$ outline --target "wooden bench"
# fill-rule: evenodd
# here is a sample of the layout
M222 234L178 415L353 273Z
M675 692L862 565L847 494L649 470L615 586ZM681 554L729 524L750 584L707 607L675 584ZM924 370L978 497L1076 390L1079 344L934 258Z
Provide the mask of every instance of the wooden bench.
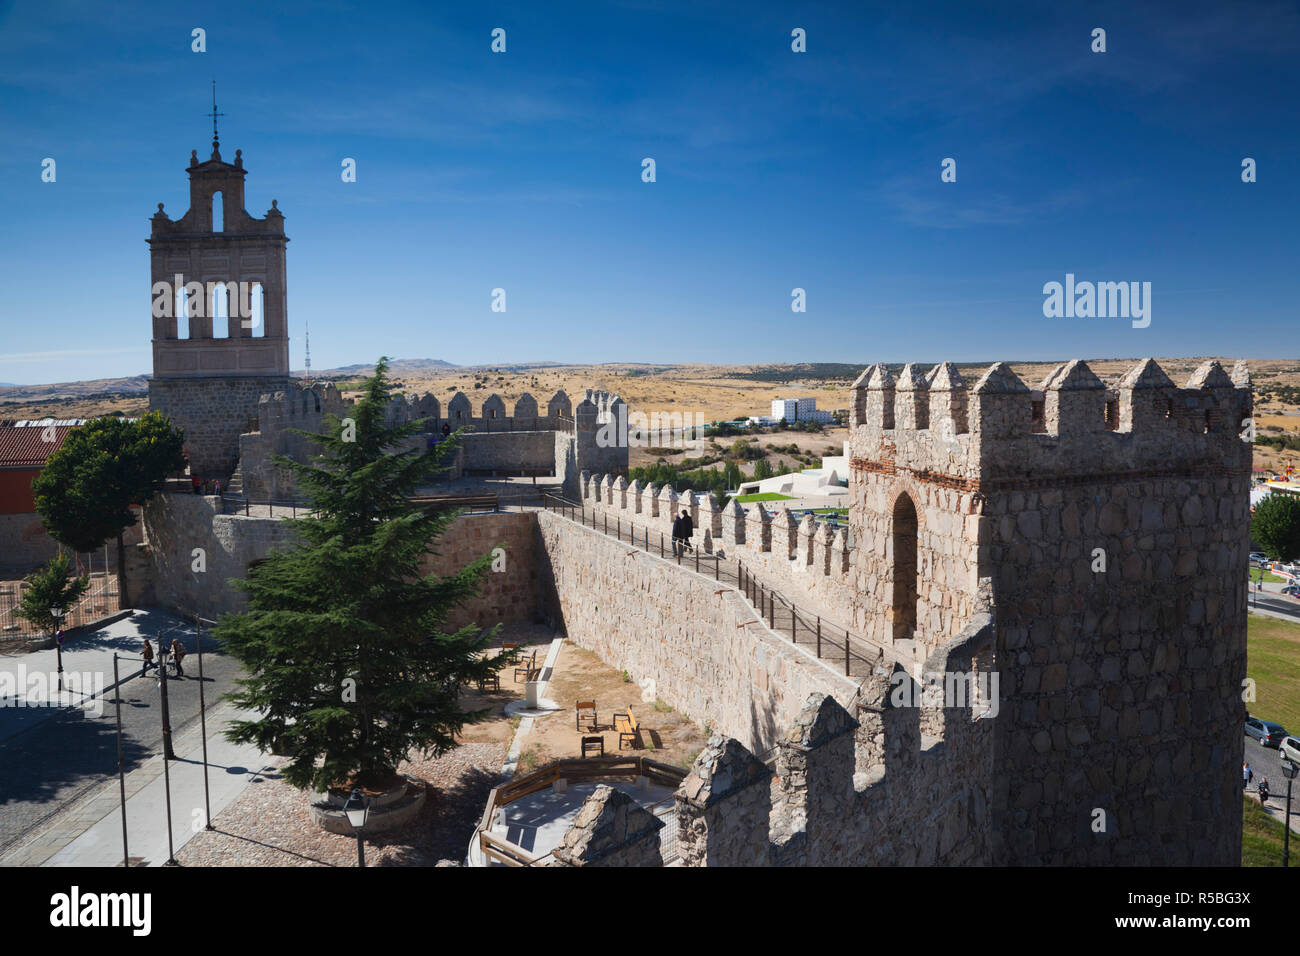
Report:
M604 757L604 738L600 735L594 736L583 736L581 739L581 756L586 759L589 750L593 751L598 756Z
M614 713L614 728L619 734L619 749L622 750L625 742L631 744L634 749L638 746L639 728L639 723L629 705L627 712Z

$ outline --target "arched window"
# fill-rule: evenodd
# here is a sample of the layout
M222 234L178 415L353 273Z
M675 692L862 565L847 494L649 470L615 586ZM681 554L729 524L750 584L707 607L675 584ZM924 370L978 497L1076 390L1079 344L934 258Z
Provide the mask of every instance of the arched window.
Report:
M176 339L189 339L189 324L187 308L187 300L185 287L182 283L176 290L175 312L177 333Z
M917 545L918 529L918 518L915 506L909 494L902 494L895 502L892 515L891 553L893 578L891 600L891 614L894 641L912 639L917 627L918 577Z
M223 198L221 191L215 191L212 197L212 232L220 232L224 231L224 221Z
M211 288L210 313L212 317L212 334L214 338L226 338L231 336L229 305L229 292L225 283L214 283Z

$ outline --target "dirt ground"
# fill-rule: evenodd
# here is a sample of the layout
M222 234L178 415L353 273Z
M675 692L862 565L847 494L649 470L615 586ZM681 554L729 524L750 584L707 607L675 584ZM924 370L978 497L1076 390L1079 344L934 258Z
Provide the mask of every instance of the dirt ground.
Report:
M556 759L581 757L581 736L602 736L606 756L619 754L619 734L613 730L613 714L631 709L640 724L636 746L624 744L623 754L644 756L688 770L707 740L707 734L690 719L657 699L623 673L608 666L593 654L567 641L560 650L546 696L560 704L561 710L545 718L536 720L520 754L518 773L526 773ZM574 707L575 701L595 699L598 723L594 729L576 730Z
M602 735L606 756L619 754L619 736L613 729L613 713L633 710L641 729L635 747L624 745L623 754L644 756L688 770L707 740L707 733L687 717L671 708L619 671L603 663L597 656L567 641L561 647L544 695L561 706L558 712L535 720L531 730L524 739L516 774L528 773L555 759L581 757L581 736ZM500 692L466 692L462 697L462 710L489 709L489 715L481 722L467 726L459 739L463 742L510 745L521 721L504 715L505 705L524 696L525 688L522 673L518 682L512 665L499 670ZM540 668L555 634L541 625L516 625L502 628L500 641L517 642L537 651L537 664ZM574 704L579 700L596 700L598 727L579 731L575 726Z

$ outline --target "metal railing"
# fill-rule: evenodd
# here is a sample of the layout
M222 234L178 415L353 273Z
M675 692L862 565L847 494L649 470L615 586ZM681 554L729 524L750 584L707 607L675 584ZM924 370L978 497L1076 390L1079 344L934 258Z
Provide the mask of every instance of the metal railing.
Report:
M780 592L766 585L738 559L725 559L696 547L682 547L662 532L654 532L646 525L638 526L616 515L612 524L608 514L548 493L544 498L544 507L642 550L714 578L735 588L743 595L769 629L843 671L846 676L858 678L869 676L883 657L883 650L814 613L801 608Z
M89 624L120 611L120 592L117 571L108 569L101 555L77 555L77 566L73 573L89 576L90 587L73 608L69 609L62 622L64 631ZM12 640L26 640L50 636L16 613L27 587L23 570L0 572L0 643Z

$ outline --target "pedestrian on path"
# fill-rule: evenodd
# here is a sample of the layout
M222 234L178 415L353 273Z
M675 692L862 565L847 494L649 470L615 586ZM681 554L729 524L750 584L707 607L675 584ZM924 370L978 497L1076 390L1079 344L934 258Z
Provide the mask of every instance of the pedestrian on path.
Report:
M1253 775L1253 773L1248 762L1243 762L1242 774L1243 784L1243 792L1247 789Z
M182 662L186 654L185 646L176 637L172 644L172 652L176 673L178 677L184 677Z
M1261 777L1258 790L1261 806L1265 806L1269 796L1269 785L1266 777Z
M681 516L683 545L685 550L693 550L690 540L694 532L693 522L688 511L684 509Z
M678 516L673 519L672 528L672 546L674 558L682 554L683 524L682 516Z
M154 659L154 652L153 647L148 638L144 638L143 647L141 654L143 661L142 671L140 676L143 677L147 675L148 668Z

